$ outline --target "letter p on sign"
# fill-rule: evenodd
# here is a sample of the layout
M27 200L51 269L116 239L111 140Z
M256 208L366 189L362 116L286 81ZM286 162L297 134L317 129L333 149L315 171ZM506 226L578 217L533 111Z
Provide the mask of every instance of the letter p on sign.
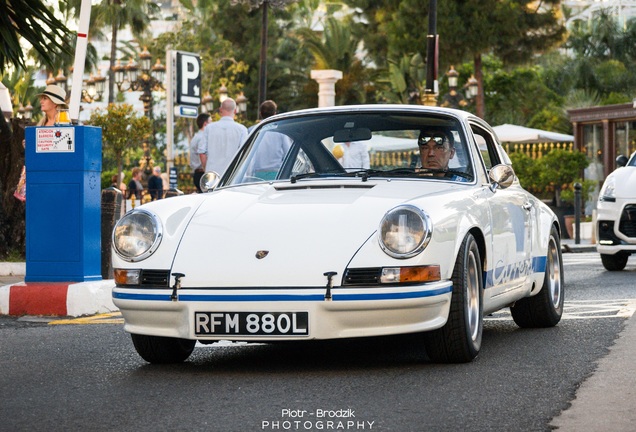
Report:
M177 104L191 105L198 106L201 102L201 75L200 58L197 54L182 52L177 52L177 83L176 100Z

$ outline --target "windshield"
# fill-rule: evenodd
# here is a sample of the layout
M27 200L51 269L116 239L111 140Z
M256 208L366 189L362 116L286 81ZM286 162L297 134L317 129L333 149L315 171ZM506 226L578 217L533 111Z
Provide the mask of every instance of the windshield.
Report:
M339 112L284 119L264 125L253 134L224 179L223 185L231 185L254 182L283 180L293 182L310 177L360 177L365 178L386 177L428 178L438 180L469 182L475 178L466 143L465 133L455 118L442 115L429 115L401 113L383 113Z

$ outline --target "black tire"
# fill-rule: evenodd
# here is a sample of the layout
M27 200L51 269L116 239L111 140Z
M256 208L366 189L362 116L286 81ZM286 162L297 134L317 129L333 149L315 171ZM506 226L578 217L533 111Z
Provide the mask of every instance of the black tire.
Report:
M468 233L460 248L453 272L452 278L453 286L451 302L448 320L442 328L428 332L424 334L424 342L428 356L433 362L452 363L459 363L468 362L474 359L480 351L483 331L483 280L481 259L477 243L472 235Z
M601 254L602 263L606 270L611 271L622 271L626 266L629 256L629 254L623 252L619 252L614 255Z
M161 364L180 363L186 360L190 356L194 349L196 341L192 340L176 338L131 334L134 346L139 355L145 360L150 363Z
M516 301L514 305L510 308L513 319L518 326L522 328L542 328L555 326L560 320L563 314L564 296L564 281L562 255L559 235L556 227L552 227L549 240L547 254L545 275L543 285L539 293L533 296Z

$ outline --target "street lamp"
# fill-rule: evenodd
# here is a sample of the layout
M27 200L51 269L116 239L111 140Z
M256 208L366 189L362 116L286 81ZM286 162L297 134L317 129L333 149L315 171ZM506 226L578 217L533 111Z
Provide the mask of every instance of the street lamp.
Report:
M23 118L26 120L30 121L32 117L33 113L33 106L29 103L24 109L24 113Z
M446 74L448 80L449 92L444 96L440 105L444 107L459 108L465 107L475 100L478 93L478 82L472 75L464 87L467 91L466 98L462 93L458 91L458 83L459 73L455 70L452 64Z
M218 91L219 95L219 100L221 104L228 98L228 91L227 87L223 84L222 84Z
M205 96L204 96L202 100L202 104L206 112L211 113L213 113L212 112L214 108L213 98L208 91Z
M63 73L62 69L59 69L58 74L55 78L55 84L56 84L60 87L66 92L68 91L68 87L67 78Z
M236 100L238 107L240 117L241 116L242 116L246 113L247 109L247 104L248 100L242 91L237 98Z
M165 90L163 83L166 69L158 58L155 65L151 67L152 61L152 57L145 46L144 50L139 54L140 66L131 58L126 66L123 66L119 60L113 68L115 82L120 92L125 91L141 91L142 94L139 99L143 102L145 115L152 120L152 109L153 103L152 91L156 91Z

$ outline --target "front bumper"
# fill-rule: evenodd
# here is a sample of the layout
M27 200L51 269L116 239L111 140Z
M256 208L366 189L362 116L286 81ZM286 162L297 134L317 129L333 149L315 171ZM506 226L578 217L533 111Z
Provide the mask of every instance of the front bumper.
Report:
M180 289L176 300L171 299L172 289L148 289L117 287L113 288L113 302L120 310L125 322L125 329L129 333L210 341L222 340L245 341L263 341L331 339L410 333L432 330L443 326L448 319L453 284L449 280L416 286L371 288L332 288L332 299L325 299L325 288L297 289ZM239 335L235 336L209 334L203 335L195 334L195 312L234 313L239 312L270 313L308 312L308 335Z
M596 233L597 247L597 251L602 254L612 255L622 251L629 252L636 252L636 203L632 201L618 199L614 202L600 201L598 207Z

